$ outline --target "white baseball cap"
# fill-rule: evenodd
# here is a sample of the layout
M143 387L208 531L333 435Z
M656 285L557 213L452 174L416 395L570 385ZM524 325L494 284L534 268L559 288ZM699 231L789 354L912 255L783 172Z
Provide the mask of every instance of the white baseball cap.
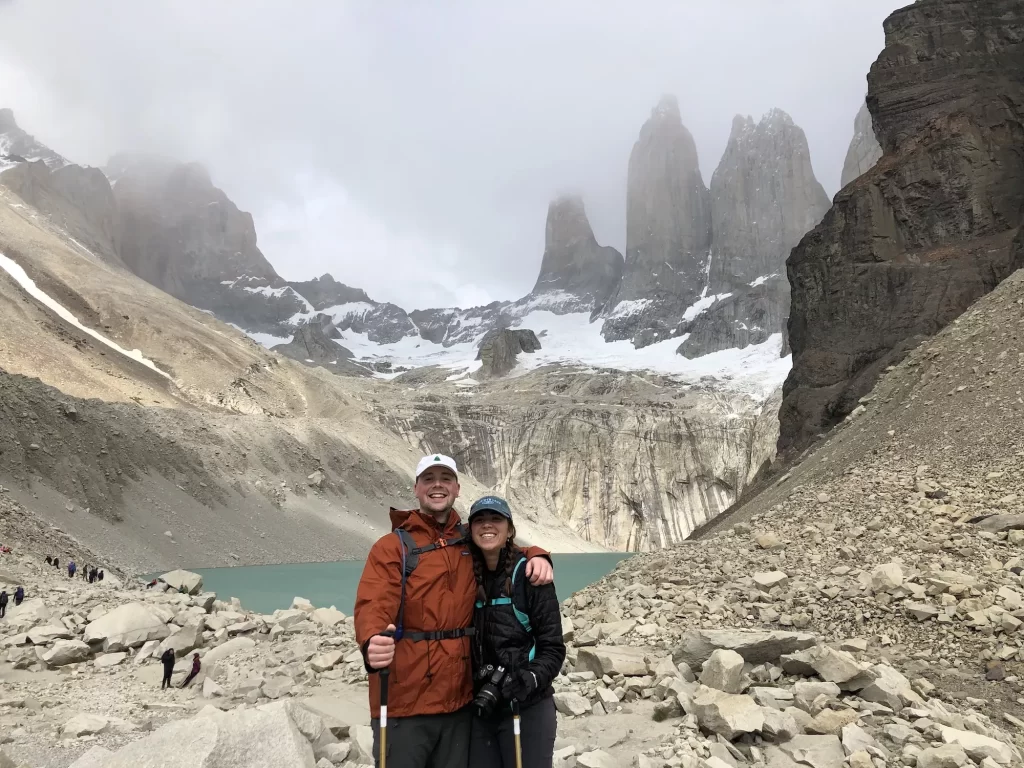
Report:
M454 459L448 456L441 454L430 454L422 458L419 462L416 468L415 478L417 478L430 467L438 466L448 468L458 476L458 471L456 463Z

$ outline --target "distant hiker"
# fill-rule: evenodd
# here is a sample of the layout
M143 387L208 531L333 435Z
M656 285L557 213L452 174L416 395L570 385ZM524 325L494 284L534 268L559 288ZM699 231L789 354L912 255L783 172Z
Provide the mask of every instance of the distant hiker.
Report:
M84 580L88 580L90 571L90 567L87 563L82 570L82 577Z
M2 590L0 593L0 618L4 617L6 612L6 608L9 600L8 594L6 590Z
M55 557L53 560L53 564L55 568L59 569L60 567L59 558Z
M95 583L98 578L98 569L94 567L89 573L88 580L90 584Z
M97 578L100 582L104 579L104 572L102 569L98 571Z
M19 606L22 602L25 595L23 586L19 585L16 589L14 595L14 601L16 606Z
M74 578L76 571L76 563L72 560L68 562L67 569L69 578Z
M195 653L193 657L192 667L191 671L179 687L183 688L189 685L193 679L197 676L200 670L201 666L199 654Z
M163 665L163 677L161 687L161 691L171 686L171 679L174 667L175 659L175 653L173 649L169 648L161 655L160 660Z
M53 564L53 557L49 555L47 555L45 559L45 563L52 566Z

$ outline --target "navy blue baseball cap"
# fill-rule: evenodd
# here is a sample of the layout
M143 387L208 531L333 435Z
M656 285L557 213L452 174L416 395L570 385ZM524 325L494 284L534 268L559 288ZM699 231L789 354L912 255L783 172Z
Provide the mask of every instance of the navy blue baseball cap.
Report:
M472 504L469 517L470 520L477 514L484 511L490 511L499 514L512 522L512 512L506 500L496 496L486 496L479 499Z

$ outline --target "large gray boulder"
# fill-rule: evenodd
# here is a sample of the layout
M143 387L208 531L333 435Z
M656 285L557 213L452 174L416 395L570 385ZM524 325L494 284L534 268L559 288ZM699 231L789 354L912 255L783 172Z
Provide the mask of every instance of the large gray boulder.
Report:
M812 647L817 643L817 637L811 633L779 631L705 630L690 630L683 637L681 646L673 652L673 661L677 664L685 664L695 671L700 670L703 664L717 648L735 651L751 664L776 663L783 654L789 654Z
M203 580L201 575L186 570L179 569L163 574L160 578L169 585L176 591L180 591L184 588L185 592L191 595L196 595L201 591L203 584Z
M741 692L745 686L743 673L744 659L735 651L723 649L716 649L704 664L699 680L701 684L724 692L736 694Z
M285 768L316 768L313 748L284 707L221 712L208 708L194 718L170 722L144 738L128 745L100 764L97 768Z
M83 637L86 643L101 644L104 652L115 652L141 646L152 640L162 640L170 634L170 630L160 612L152 606L142 603L125 603L87 625Z
M599 677L606 675L643 676L647 674L647 663L646 658L650 653L650 649L619 646L595 646L579 649L576 667L577 671L590 671Z
M49 622L51 618L51 611L40 598L33 598L24 601L20 606L13 605L13 601L9 606L5 616L8 627L23 629Z
M693 713L701 727L731 740L745 733L760 731L764 725L764 714L762 710L751 697L740 694L731 694L701 685L692 699Z
M251 638L243 637L237 637L229 640L220 645L209 650L203 657L203 662L207 664L212 664L229 657L233 654L250 650L255 647L256 643Z
M106 731L110 725L110 719L101 715L86 713L81 713L68 720L60 729L60 733L63 738L78 738L82 736L93 735Z
M163 640L155 654L158 659L168 649L173 650L176 657L181 657L198 648L202 647L204 643L202 622L192 621L171 634Z
M794 736L790 741L781 743L780 748L797 762L815 768L841 768L846 758L840 739L833 735L801 735Z
M477 358L482 364L477 376L491 378L504 376L515 367L520 352L532 353L540 349L541 345L535 333L528 329L495 329L485 334L480 343Z
M43 652L41 648L37 651L39 658L49 666L54 667L64 666L85 661L91 657L92 653L90 646L79 640L58 640L51 649Z

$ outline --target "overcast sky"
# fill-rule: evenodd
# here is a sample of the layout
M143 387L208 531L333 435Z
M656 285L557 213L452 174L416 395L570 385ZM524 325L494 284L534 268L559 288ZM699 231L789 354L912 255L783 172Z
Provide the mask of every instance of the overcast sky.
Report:
M0 105L13 108L21 126L75 162L100 166L116 151L157 151L208 165L215 182L255 218L261 248L282 275L293 280L329 272L375 297L413 308L516 298L531 289L542 257L546 204L561 191L581 192L598 239L622 250L625 242L625 180L628 157L641 125L663 92L677 95L684 121L696 139L706 184L722 154L735 113L759 116L774 106L787 110L808 135L815 173L830 195L835 194L855 115L866 90L866 71L883 46L882 20L905 2L806 0L525 0L448 2L218 0L214 3L161 0L0 0Z

